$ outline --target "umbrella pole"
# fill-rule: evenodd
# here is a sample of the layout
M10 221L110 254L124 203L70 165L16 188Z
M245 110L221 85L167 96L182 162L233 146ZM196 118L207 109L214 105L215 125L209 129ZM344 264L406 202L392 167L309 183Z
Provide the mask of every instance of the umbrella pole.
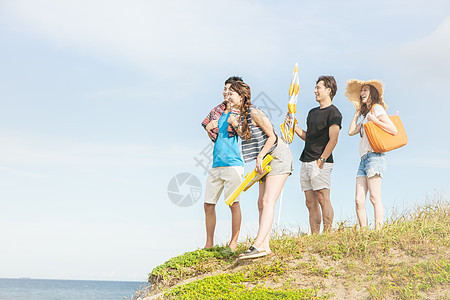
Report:
M293 120L289 120L289 124L292 126L287 126L286 121L282 127L282 134L286 141L287 145L289 149L289 144L293 141L289 138L290 130L294 128L292 139L295 135L295 108L297 101L298 94L299 88L298 69L298 65L296 62L294 69L290 87L289 90L289 94L290 98L288 106L288 114L292 114ZM279 229L279 225L281 216L281 210L283 198L284 188L284 184L283 187L279 197L280 197L280 201L279 205L277 223L277 229Z

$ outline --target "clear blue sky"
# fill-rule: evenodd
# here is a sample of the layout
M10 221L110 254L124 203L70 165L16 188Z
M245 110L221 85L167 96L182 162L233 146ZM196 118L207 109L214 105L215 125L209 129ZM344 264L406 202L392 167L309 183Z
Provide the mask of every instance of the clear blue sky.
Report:
M168 258L204 246L203 197L191 207L177 207L168 199L168 182L178 173L191 172L204 184L206 177L194 159L210 142L200 123L209 110L221 101L224 79L239 74L251 86L254 97L263 92L285 112L272 117L277 130L287 110L288 90L294 64L299 62L300 90L297 118L304 129L307 111L316 106L313 93L316 77L326 74L334 75L338 82L338 93L333 101L343 114L343 127L335 153L335 167L332 174L332 198L336 220L356 220L354 209L354 182L358 162L358 138L346 135L354 109L343 95L347 78L380 79L385 82L385 100L389 106L388 113L399 111L409 136L409 145L388 154L388 168L383 185L383 201L387 215L422 202L438 193L447 196L450 165L450 140L446 129L450 105L448 87L450 76L450 1L323 1L319 3L308 1L164 1L62 1L0 0L0 238L0 277L124 280L145 280L148 272ZM286 183L281 218L283 229L307 228L308 216L299 182L300 154L304 143L297 138L291 146L295 171ZM243 214L242 238L255 235L257 228L256 187L244 194L241 201ZM225 244L230 232L228 207L221 201L217 208L218 219L216 241Z

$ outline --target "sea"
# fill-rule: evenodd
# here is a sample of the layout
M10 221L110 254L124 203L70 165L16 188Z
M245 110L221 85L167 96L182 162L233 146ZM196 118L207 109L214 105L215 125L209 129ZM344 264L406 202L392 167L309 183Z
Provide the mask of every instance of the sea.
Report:
M32 279L24 278L16 279L0 279L0 300L95 300L117 300L132 299L136 291L149 285L145 282L115 281L102 281L80 280L64 280Z

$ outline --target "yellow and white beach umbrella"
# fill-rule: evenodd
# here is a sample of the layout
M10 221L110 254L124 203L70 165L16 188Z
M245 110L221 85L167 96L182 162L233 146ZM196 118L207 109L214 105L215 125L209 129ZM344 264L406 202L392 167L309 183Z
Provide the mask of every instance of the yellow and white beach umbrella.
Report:
M281 129L282 137L283 141L288 144L292 143L294 135L294 131L297 121L295 117L297 100L298 100L299 85L298 68L298 64L295 65L292 78L291 83L289 90L289 95L290 97L288 105L288 114L289 120L284 123L280 125Z

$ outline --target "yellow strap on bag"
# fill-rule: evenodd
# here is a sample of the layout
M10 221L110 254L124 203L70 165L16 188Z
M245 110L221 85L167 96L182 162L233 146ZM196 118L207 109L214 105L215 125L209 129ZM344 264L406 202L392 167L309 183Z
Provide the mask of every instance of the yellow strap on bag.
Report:
M393 135L385 131L379 127L371 121L364 124L364 129L368 139L369 143L373 150L377 153L382 153L390 151L401 147L407 144L408 140L404 127L398 115L393 116L389 116L390 120L392 121L395 126L397 130L397 134Z

